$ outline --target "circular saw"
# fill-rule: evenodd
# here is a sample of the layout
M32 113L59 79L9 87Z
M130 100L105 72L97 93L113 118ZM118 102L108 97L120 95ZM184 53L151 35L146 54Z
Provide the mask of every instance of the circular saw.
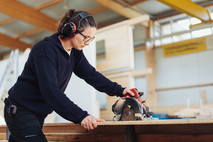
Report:
M134 94L136 96L132 96L129 94L124 95L124 96L115 102L112 107L112 110L114 114L113 120L116 121L128 121L143 120L147 117L151 117L152 113L153 112L149 112L149 108L144 104L146 102L144 101L143 101L141 96L145 93L141 92L140 92L135 88L131 89L131 90Z

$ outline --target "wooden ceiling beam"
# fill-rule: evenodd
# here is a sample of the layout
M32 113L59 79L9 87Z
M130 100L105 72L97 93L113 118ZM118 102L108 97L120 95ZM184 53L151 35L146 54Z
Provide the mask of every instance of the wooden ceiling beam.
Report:
M92 15L102 12L106 10L107 10L107 8L103 6L100 6L100 7L93 9L89 11L88 12Z
M121 0L124 2L132 6L135 5L139 4L139 3L147 1L148 0L135 0L131 2L127 0Z
M109 9L125 17L130 18L134 18L140 16L141 16L141 14L132 10L127 7L125 7L111 0L93 0L96 2Z
M96 2L109 9L123 16L132 19L130 18L135 18L143 15L146 16L150 17L148 15L144 14L142 14L133 10L128 7L126 7L120 4L115 2L116 1L110 0L93 0ZM147 27L148 25L147 21L140 24L144 25L143 26Z
M38 33L44 30L41 28L36 28L31 30L30 30L24 33L18 35L13 38L17 39L27 36Z
M65 0L53 0L51 1L46 3L39 6L34 9L39 10L41 10L51 6L59 3Z
M129 5L134 5L138 4L142 2L149 1L147 0L137 0L133 2Z
M11 54L11 53L10 49L9 51L3 52L0 53L0 60L4 60L3 59Z
M36 28L31 30L30 30L24 33L22 33L14 37L16 39L17 39L27 36L38 33L39 32L43 31L43 29L41 28ZM61 2L65 0L53 0L49 2L48 2L37 7L35 9L39 11L46 8ZM8 18L8 23L11 22L13 21L9 21L10 19L9 20ZM10 18L13 19L15 20L15 18ZM4 24L3 22L2 20L2 24ZM5 24L7 24L6 22L5 20ZM1 21L0 24L1 26Z
M19 49L20 51L24 51L28 48L32 48L32 46L30 45L15 39L6 35L0 33L0 42L2 46L4 46L8 47L12 49Z
M98 30L99 29L109 26L110 26L117 23L124 21L125 20L120 20L115 22L113 21L112 21L108 23L101 25L98 26Z
M33 29L15 36L14 38L17 39L27 36L34 34L35 34L42 31L44 29L38 28L34 29ZM38 11L51 6L53 5L61 2L65 0L53 0L49 2L44 4L37 7L36 6L36 10L38 10ZM97 13L99 13L107 9L108 8L106 8L102 6L100 7L99 7L89 11L90 14L93 15ZM1 22L0 21L0 26L11 22L15 20L15 18L10 18L5 20Z
M52 32L55 32L56 30L56 25L57 21L54 19L42 13L37 10L30 7L20 2L12 0L1 0L0 3L0 11L5 14L10 16L32 24L44 29L48 30Z
M6 19L0 22L0 26L2 26L9 23L14 21L16 19L14 18L9 18L7 19Z
M58 3L62 2L63 1L65 0L53 0L49 2L48 2L37 7L35 9L39 11L46 8ZM14 21L15 20L17 19L15 18L10 18L5 20L4 20L0 22L0 26L7 24Z

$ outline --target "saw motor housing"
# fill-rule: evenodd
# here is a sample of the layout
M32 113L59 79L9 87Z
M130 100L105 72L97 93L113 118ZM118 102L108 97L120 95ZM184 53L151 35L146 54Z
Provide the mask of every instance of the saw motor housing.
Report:
M124 96L115 102L115 104L113 104L112 109L113 113L115 114L113 120L116 121L129 121L140 120L144 120L144 118L151 117L152 113L148 111L150 110L149 109L145 104L144 105L145 101L143 101L141 96L145 93L141 92L140 92L135 88L131 89L131 90L134 94L136 96L132 96L129 94L124 95Z

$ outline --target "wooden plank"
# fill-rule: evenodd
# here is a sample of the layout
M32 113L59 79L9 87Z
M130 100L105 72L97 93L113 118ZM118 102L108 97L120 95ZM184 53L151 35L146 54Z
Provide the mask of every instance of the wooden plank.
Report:
M142 126L147 125L166 125L170 124L172 125L177 124L175 125L182 124L212 124L213 126L213 119L170 119L168 120L152 120L136 121L110 121L102 122L98 122L98 126L105 125L105 126L108 125L120 125L118 126L123 125L144 125Z
M2 12L5 14L10 16L32 24L42 28L48 30L52 32L55 32L56 30L56 25L57 21L54 19L40 12L39 11L20 2L11 0L1 0L0 3L0 12Z
M28 48L32 48L32 46L23 42L17 40L6 35L0 33L0 44L4 46L9 47L12 49L17 49L17 47L20 51L24 51Z
M0 125L0 133L6 133L6 126L4 125Z
M131 70L124 70L126 71L121 71L114 73L105 73L107 74L103 73L105 77L106 75L107 77L108 78L115 78L126 77L132 74L130 73L132 72L128 72Z
M150 68L145 68L147 69L137 70L133 71L132 74L135 78L147 76L147 75L152 74L152 69Z
M80 125L72 124L68 124L68 125L64 124L57 124L57 126L67 126L69 125L69 130L76 130L77 133L73 133L67 136L57 135L53 135L54 139L49 138L49 140L63 140L70 141L68 140L77 141L83 141L87 139L93 141L111 141L115 140L114 138L115 136L117 141L125 141L124 136L126 133L126 129L125 131L126 126L134 126L135 128L135 132L137 141L141 141L142 138L150 140L150 142L158 142L158 140L169 141L173 138L178 141L178 140L181 141L184 137L187 138L194 139L191 141L196 140L195 134L197 136L198 140L209 140L204 138L207 137L211 137L213 132L213 119L199 120L193 119L191 120L163 120L141 121L122 121L116 122L112 121L100 122L98 124L98 128L94 130L90 131L85 131L85 133L78 133L79 131L75 128L80 127L82 127ZM61 130L64 131L64 127L62 127ZM47 137L48 137L49 133L46 133ZM153 137L149 136L153 135Z
M134 48L134 52L142 51L145 50L145 46L141 46L143 47Z
M213 133L213 119L198 120L194 119L185 120L167 120L137 121L120 121L116 122L112 121L100 122L98 124L98 128L94 130L90 131L87 131L83 129L80 125L72 124L59 124L50 126L46 125L44 127L44 131L46 134L49 133L82 133L89 134L87 133L94 134L125 134L125 126L130 125L128 126L134 125L135 127L135 133L138 134L183 134L181 133L188 134L208 134Z
M185 141L190 142L212 142L213 136L213 134L195 134L197 135L191 134L193 135L185 134L140 134L142 135L137 135L137 141L152 142L187 142Z
M142 77L152 73L152 69L151 68L147 68L147 69L138 70L134 70L133 72L133 70L129 70L121 71L114 73L102 73L109 78L115 78L127 76L131 75L132 76L136 78L138 77Z
M213 83L209 83L207 84L200 84L196 85L184 86L179 87L165 88L159 88L155 90L157 91L164 91L171 90L182 89L189 88L202 87L209 86L213 86Z
M154 124L150 125L135 125L135 133L138 134L212 134L213 132L213 124L165 124L161 125L157 124Z
M58 123L54 124L45 124L43 128L43 132L47 134L48 133L82 133L80 134L86 133L84 134L91 133L97 133L114 134L118 133L116 134L125 134L125 125L121 126L115 125L99 125L99 122L98 124L98 128L91 131L88 131L84 129L81 125L70 123ZM116 132L112 132L112 129L118 130Z
M111 109L107 108L108 109L104 109L100 111L100 118L101 118L108 121L112 121L113 120L114 114ZM110 105L111 104L115 103L116 99L112 101L113 100L109 100L111 99L107 97L107 101Z
M84 128L79 125L71 123L58 123L54 124L45 124L43 128L43 132L46 133L85 133L87 132Z
M163 106L165 107L162 106L158 107L160 106L156 107L152 107L151 111L155 112L156 113L169 113L180 112L178 111L183 110L187 108L187 106L185 105L181 105L183 106L171 106L167 107L169 106ZM198 104L193 104L189 106L191 107L189 108L194 109L200 109L200 105ZM203 107L207 107L212 108L213 106L213 104L205 104L207 105L203 105Z
M83 142L110 142L108 141L113 142L120 142L125 141L125 135L111 134L113 135L103 134L105 133L97 135L95 134L47 134L45 135L48 141L69 141L76 142L74 141Z
M45 124L43 129L46 136L49 141L74 141L78 142L87 141L101 141L105 142L110 141L115 142L122 141L126 140L125 136L126 132L126 126L134 126L135 130L136 140L139 141L143 140L144 141L154 142L163 141L163 142L172 141L176 142L190 139L190 142L195 141L208 141L212 140L213 136L213 119L207 119L203 120L199 119L188 119L186 120L170 120L134 121L125 121L113 122L115 121L98 122L98 128L93 130L89 131L84 130L79 124L68 123L54 124ZM0 131L4 130L5 131L0 133L0 138L5 139L5 134L4 136L6 130L5 126L0 126Z
M0 133L0 140L5 140L6 138L6 133Z
M188 124L192 125L194 124L198 124L202 125L206 124L209 125L213 125L213 119L169 119L165 120L153 120L135 121L113 121L97 122L98 127L104 128L108 126L112 126L121 127L127 125L143 126L144 127L146 125L171 125ZM61 133L73 133L71 132L79 133L83 133L87 132L81 125L72 123L48 123L44 124L44 133L46 129L46 132L51 133L55 133L60 132L57 130L60 130ZM0 125L0 133L2 133L6 132L6 126L4 125ZM70 129L71 127L72 129L72 130ZM73 130L74 129L76 130Z

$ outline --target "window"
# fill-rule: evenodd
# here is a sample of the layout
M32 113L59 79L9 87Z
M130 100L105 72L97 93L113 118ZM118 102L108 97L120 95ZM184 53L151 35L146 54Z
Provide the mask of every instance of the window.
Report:
M161 44L161 40L155 40L154 42L155 46L160 46Z
M160 25L155 23L154 26L154 37L159 37L161 33L161 26Z
M190 39L191 37L190 33L186 33L182 34L173 36L173 41L176 42L184 40Z
M168 38L163 38L162 40L162 44L167 44L172 43L172 38L170 37L166 37Z
M175 17L175 16L170 18L164 19L159 20L154 22L154 28L153 26L154 32L153 30L154 38L153 36L154 43L156 46L160 46L160 45L172 43L190 39L192 38L196 38L213 34L213 25L209 23L200 25L198 24L203 23L199 19L192 17L191 18L187 16L182 15L182 16ZM213 20L213 13L211 13L211 16ZM191 25L194 27L190 27ZM194 25L198 25L197 26L193 26Z
M171 26L169 22L168 24L166 24L162 25L162 35L167 35L172 33L171 30Z
M201 20L200 20L196 18L191 18L190 21L191 21L191 25L193 25L201 23Z
M183 28L185 30L189 30L190 25L190 21L187 17L187 19L181 20L176 22L180 25L178 26L182 26L180 27Z
M97 41L96 44L96 54L97 62L105 60L105 40L99 40L101 41Z
M180 22L182 21L174 21L173 24L173 32L176 33L174 32L179 32L183 31L188 30L188 26L189 26L187 20L185 21ZM186 21L187 23L185 23Z
M195 38L209 35L211 34L211 28L205 28L207 29L203 29L195 31L192 32L192 37Z

